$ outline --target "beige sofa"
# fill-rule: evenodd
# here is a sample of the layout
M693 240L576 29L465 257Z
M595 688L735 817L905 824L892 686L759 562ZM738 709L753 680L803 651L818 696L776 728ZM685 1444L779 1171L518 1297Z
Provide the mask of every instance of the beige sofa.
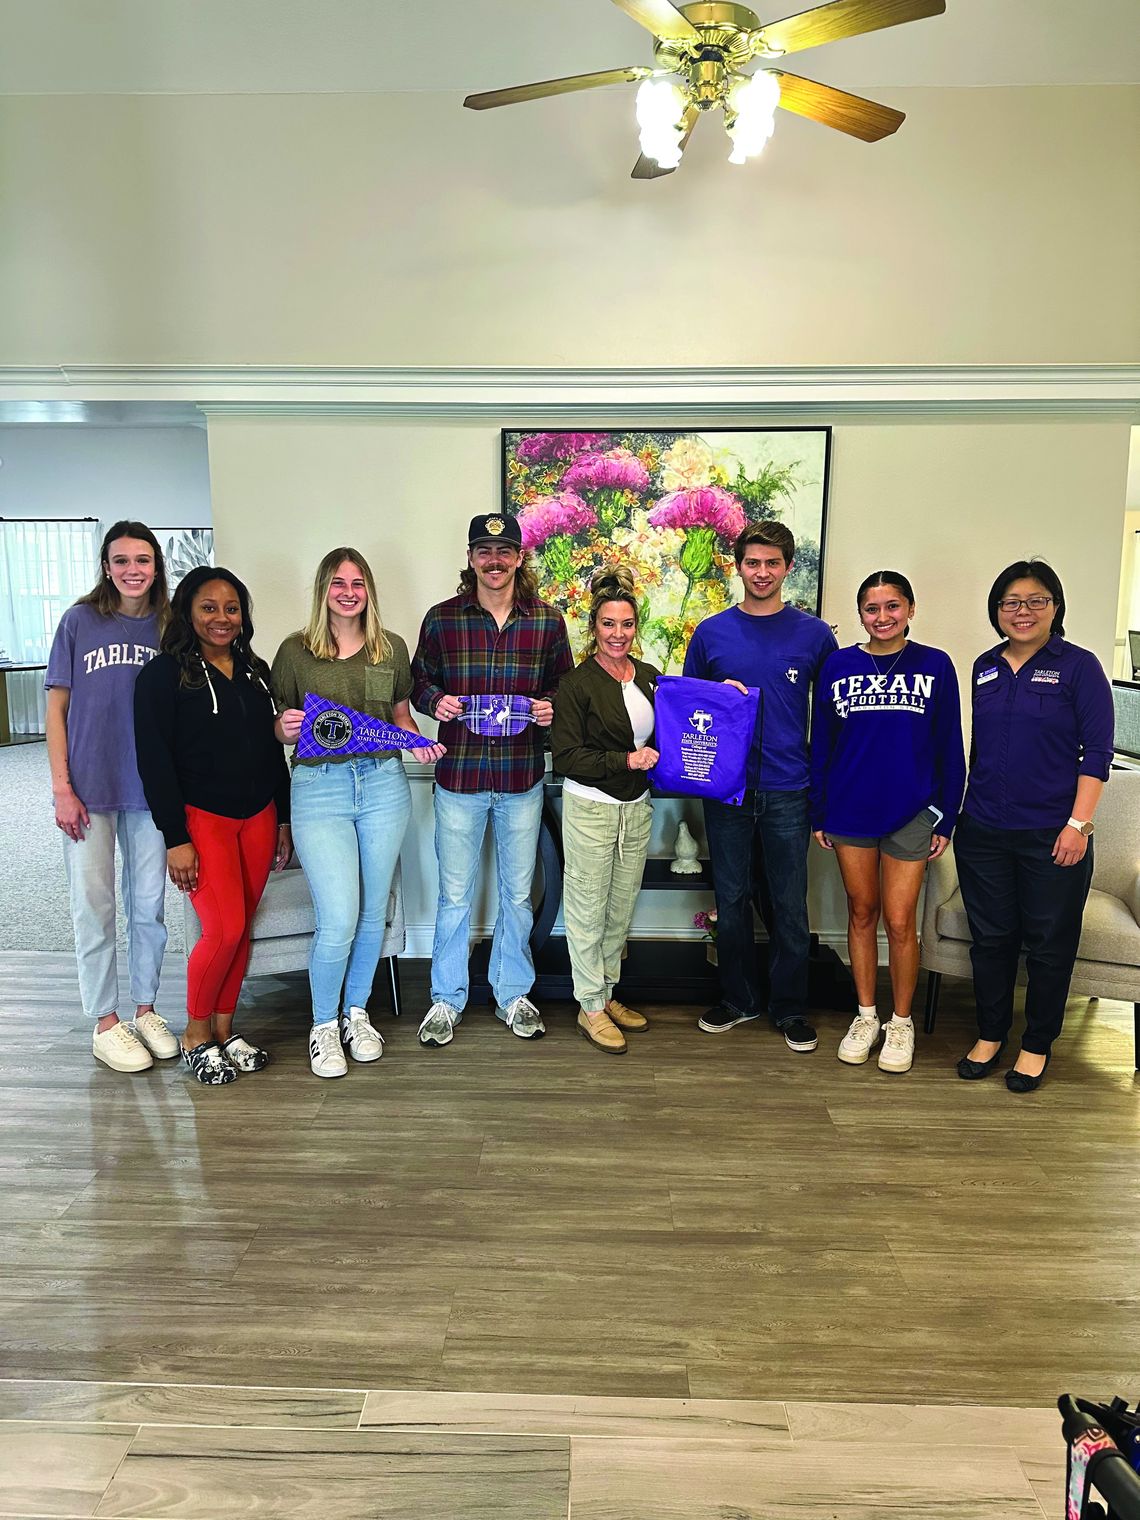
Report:
M1097 811L1093 876L1071 988L1072 995L1120 999L1134 1004L1136 1067L1140 1070L1140 770L1120 769L1114 770ZM971 977L970 935L951 846L928 870L922 928L921 963L928 972L925 1029L933 1031L942 974Z

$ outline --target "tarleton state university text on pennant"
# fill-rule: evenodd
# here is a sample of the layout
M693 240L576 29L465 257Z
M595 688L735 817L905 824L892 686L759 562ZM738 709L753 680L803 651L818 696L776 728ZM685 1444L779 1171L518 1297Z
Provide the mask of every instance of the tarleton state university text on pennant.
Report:
M307 692L304 699L304 717L296 748L296 758L304 760L323 760L339 756L362 755L395 750L413 750L428 747L432 740ZM459 719L476 735L493 738L518 735L532 722L531 699L524 696L496 694L460 697L464 709Z
M421 749L430 745L432 740L307 692L304 701L304 717L296 748L296 758L304 760L325 760L339 756L364 755L385 751Z

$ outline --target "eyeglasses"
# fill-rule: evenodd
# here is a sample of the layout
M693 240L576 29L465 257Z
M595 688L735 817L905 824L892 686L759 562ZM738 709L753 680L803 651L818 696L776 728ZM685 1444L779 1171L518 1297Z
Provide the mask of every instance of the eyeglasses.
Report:
M1014 614L1023 607L1034 612L1041 612L1051 605L1054 599L1050 596L1044 595L1036 595L1026 598L1008 598L1000 600L997 604L998 609L1007 614Z

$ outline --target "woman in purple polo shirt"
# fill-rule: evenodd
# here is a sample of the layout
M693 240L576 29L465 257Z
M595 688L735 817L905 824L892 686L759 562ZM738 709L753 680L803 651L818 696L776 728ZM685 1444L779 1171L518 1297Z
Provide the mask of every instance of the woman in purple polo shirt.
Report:
M998 1065L1012 1024L1014 988L1020 952L1024 946L1028 981L1025 1005L1026 1028L1017 1060L1004 1079L1010 1092L1027 1093L1039 1087L1061 1027L1093 868L1092 822L1113 754L1113 710L1110 686L1095 655L1064 640L1065 597L1058 575L1042 560L1012 563L996 579L987 598L990 621L1003 640L976 660L972 670L973 734L971 771L955 845L960 885L973 941L971 949L979 1038L956 1068L965 1081L982 1078Z

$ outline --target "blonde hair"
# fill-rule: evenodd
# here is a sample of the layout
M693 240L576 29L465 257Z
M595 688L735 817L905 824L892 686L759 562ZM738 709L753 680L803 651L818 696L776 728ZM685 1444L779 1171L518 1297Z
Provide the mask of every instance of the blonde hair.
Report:
M332 581L341 564L347 560L357 567L365 584L367 603L363 616L364 646L368 664L379 664L391 657L392 647L381 620L373 574L365 558L351 546L342 546L329 551L320 562L316 573L309 621L302 631L303 644L316 658L331 660L337 658L339 649L332 631L328 597Z
M633 611L635 623L635 635L632 647L640 653L639 631L640 627L640 611L632 573L627 567L603 567L594 574L590 583L591 599L588 617L588 634L582 657L583 662L597 654L596 622L602 606L611 602L625 602Z

